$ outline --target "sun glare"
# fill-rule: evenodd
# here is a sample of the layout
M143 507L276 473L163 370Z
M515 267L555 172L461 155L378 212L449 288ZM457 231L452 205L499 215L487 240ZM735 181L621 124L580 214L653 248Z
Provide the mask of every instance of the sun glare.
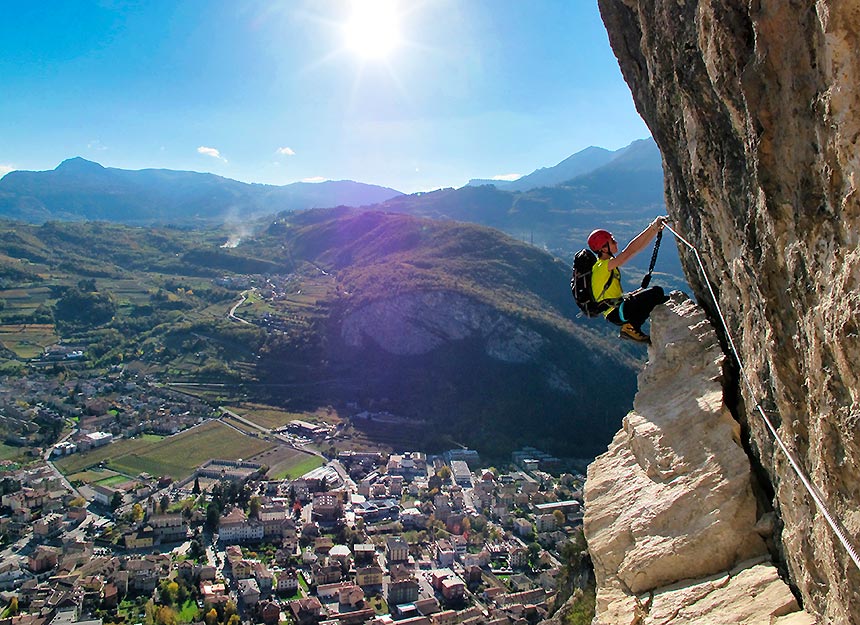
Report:
M400 39L397 8L394 0L353 0L351 17L344 27L347 46L356 53L366 59L379 59L387 57L400 43Z

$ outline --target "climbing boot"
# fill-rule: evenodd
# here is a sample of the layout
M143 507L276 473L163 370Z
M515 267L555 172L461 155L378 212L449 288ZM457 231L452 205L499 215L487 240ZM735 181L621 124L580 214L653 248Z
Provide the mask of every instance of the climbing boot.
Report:
M637 342L650 344L650 336L642 332L629 323L624 323L620 329L620 338L630 340Z

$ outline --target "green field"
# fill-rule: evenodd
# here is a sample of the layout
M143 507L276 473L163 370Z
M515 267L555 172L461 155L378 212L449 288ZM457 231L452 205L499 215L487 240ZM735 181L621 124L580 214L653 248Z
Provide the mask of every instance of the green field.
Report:
M67 475L67 479L71 482L79 482L87 484L92 483L100 483L105 484L105 480L111 480L118 477L122 482L129 478L121 476L115 472L107 469L97 469L95 470L89 470Z
M105 487L110 487L130 481L127 476L117 474L97 481L98 484Z
M314 469L324 465L322 458L312 455L303 454L303 458L297 458L293 464L282 463L272 468L269 473L270 479L278 480L287 479L295 479Z
M10 446L0 443L0 460L11 460L16 458L22 456L24 451L22 448Z
M201 425L172 436L164 438L151 436L118 441L104 447L82 454L75 454L57 461L58 468L66 474L75 473L104 461L113 470L130 475L136 475L145 472L155 476L168 475L178 480L191 475L196 467L212 458L231 459L248 459L272 447L272 443L244 435L217 421L209 421Z
M191 623L198 619L199 610L194 600L189 598L178 613L177 618L179 623Z

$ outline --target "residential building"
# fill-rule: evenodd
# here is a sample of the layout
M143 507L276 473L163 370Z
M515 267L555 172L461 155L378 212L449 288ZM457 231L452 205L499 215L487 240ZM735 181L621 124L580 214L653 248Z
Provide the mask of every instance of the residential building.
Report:
M310 597L288 602L288 608L292 615L296 625L316 625L321 615L322 605L317 597Z
M41 538L44 538L55 535L61 531L63 527L63 518L60 514L52 513L39 519L33 523L33 528L34 536Z
M261 596L267 596L271 594L274 586L274 575L262 562L256 562L254 565L254 579L256 580Z
M443 539L436 541L436 559L440 567L452 567L454 563L456 553L453 546L450 541Z
M295 593L299 586L297 571L293 566L279 571L275 574L275 589L277 593L291 595Z
M224 583L202 582L201 581L200 588L201 595L205 606L213 606L226 604L229 599Z
M534 516L536 531L539 533L551 531L555 529L557 525L555 514L548 513L546 514L539 514Z
M455 576L444 579L441 584L441 591L444 598L448 601L456 602L462 600L465 595L465 584L462 580Z
M381 567L371 565L373 566L366 566L356 569L355 579L357 584L363 588L376 587L383 585L384 570Z
M323 493L316 493L313 498L312 519L319 523L332 523L341 518L343 511L342 501L340 497L329 492Z
M341 581L342 577L342 570L339 564L327 564L314 563L311 568L311 572L314 582L317 586L325 584L329 584Z
M56 548L43 545L39 545L28 557L28 568L34 573L41 573L53 569L58 565L59 553Z
M260 620L267 625L277 625L280 617L280 605L275 601L264 601L259 603L258 603L256 612Z
M147 520L148 524L153 528L156 539L159 543L183 542L187 536L187 531L182 514L176 514L170 514L152 515Z
M252 542L258 542L262 540L264 536L264 527L262 523L253 519L248 519L244 512L241 508L233 508L229 513L221 518L219 526L218 537L219 542L227 544L233 543Z
M390 607L402 604L415 602L419 596L419 583L413 578L403 578L389 582L387 590L387 601Z
M522 518L517 518L513 520L514 527L514 531L521 537L526 537L530 536L533 532L533 527L532 523L528 519Z
M356 565L364 564L366 565L376 561L376 550L375 545L368 543L356 543L353 547L353 551Z
M472 483L472 475L468 465L465 461L459 460L455 460L451 462L451 470L455 483L464 487L471 487Z
M260 599L261 595L259 587L256 580L252 578L248 579L243 579L238 581L238 594L240 599L245 606L255 606Z
M167 576L170 568L170 557L163 554L155 554L136 558L131 558L124 563L124 568L128 573L129 577L128 581L129 591L139 593L151 593L156 587L160 579Z
M400 537L389 537L386 542L386 557L389 563L402 562L407 561L409 556L409 548L407 543Z

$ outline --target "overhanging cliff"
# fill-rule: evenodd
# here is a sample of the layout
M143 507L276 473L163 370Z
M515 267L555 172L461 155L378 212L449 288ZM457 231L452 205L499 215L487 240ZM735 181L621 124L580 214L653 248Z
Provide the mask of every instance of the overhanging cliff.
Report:
M730 377L726 380L729 408L741 422L743 439L766 481L764 492L777 513L775 545L804 607L826 622L860 622L860 572L819 511L753 408L761 405L851 541L860 536L860 450L856 431L860 418L860 326L860 200L856 189L860 171L860 5L853 1L790 2L785 0L598 0L611 43L635 101L663 154L667 205L677 230L699 250L752 388ZM703 279L687 250L680 250L689 281L712 321L717 319ZM728 336L719 324L715 324L725 350Z

